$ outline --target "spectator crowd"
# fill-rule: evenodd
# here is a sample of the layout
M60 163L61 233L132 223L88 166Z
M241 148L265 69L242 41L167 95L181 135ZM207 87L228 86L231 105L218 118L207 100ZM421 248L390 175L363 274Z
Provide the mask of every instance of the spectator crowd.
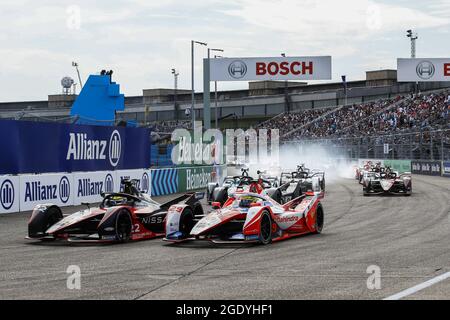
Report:
M285 113L261 124L258 128L278 128L283 140L315 139L361 137L414 132L443 128L450 129L450 90L439 93L421 94L405 97L399 96L394 99L385 99L374 102L350 105L341 107L305 110L295 113Z

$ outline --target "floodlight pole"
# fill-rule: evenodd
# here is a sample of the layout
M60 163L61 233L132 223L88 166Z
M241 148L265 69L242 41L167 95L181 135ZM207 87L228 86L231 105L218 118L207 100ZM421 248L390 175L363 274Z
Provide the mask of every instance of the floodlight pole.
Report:
M288 94L288 80L285 80L284 85L285 104L286 108L284 109L288 112L286 113L290 113L289 95ZM282 58L283 57L286 57L285 53L281 53Z
M207 53L207 59L204 59L203 64L203 81L204 85L203 96L203 111L204 129L210 129L211 127L210 100L210 61L211 51L221 52L225 51L223 49L213 48L208 48ZM217 114L217 108L216 111Z
M215 128L217 129L219 128L218 123L218 98L217 85L217 81L214 81L215 87ZM222 56L215 55L214 58L221 58Z
M194 46L195 44L199 44L205 46L207 45L207 43L191 40L191 85L192 89L191 96L191 108L192 124L192 128L194 131L195 125L195 108L194 110L195 104L195 97L194 78Z
M177 101L177 95L178 83L178 79L179 73L175 70L177 69L172 69L172 73L174 76L174 106L175 118L178 122L178 118Z
M410 29L408 30L407 31L407 37L410 38L411 44L411 58L416 58L416 41L418 38L418 36L416 32L412 32L414 31ZM415 85L415 91L417 94L418 90L418 82L416 82Z
M80 89L82 89L83 85L80 74L78 67L78 63L73 61L72 64L73 67L75 67L77 72L78 78L80 85Z

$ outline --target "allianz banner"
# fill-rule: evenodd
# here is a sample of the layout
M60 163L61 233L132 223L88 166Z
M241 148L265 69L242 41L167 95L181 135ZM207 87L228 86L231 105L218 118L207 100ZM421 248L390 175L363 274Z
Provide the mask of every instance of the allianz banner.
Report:
M79 125L7 120L0 120L0 174L38 173L57 172L90 171L95 171L144 168L150 165L150 130L142 128L134 128L99 126Z

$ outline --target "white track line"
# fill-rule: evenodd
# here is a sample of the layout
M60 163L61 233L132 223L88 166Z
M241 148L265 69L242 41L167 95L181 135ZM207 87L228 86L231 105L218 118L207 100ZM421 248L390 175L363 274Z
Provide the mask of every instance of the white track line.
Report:
M415 286L383 299L384 300L398 300L405 297L431 286L444 280L448 278L450 278L450 272L448 272L431 279L424 282Z

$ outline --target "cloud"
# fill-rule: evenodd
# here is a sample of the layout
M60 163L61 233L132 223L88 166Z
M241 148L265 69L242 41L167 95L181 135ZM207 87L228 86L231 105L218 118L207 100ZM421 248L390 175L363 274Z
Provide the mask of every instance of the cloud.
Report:
M403 33L407 28L417 28L421 37L425 30L433 30L434 34L448 32L450 9L448 0L436 0L425 3L416 1L346 0L339 1L331 0L203 0L189 1L175 0L159 1L137 0L118 0L105 3L82 0L67 3L54 0L33 1L29 0L2 0L0 39L4 45L0 51L2 66L0 70L0 100L11 100L45 98L49 94L60 92L59 81L65 74L77 78L70 61L78 61L83 78L104 68L113 69L115 79L120 82L126 95L138 95L145 88L174 86L170 68L176 68L180 71L179 88L190 88L190 39L208 42L211 47L225 48L224 56L278 56L283 51L288 55L332 55L334 72L344 72L351 77L364 76L364 67L391 66L398 53L408 53L410 47ZM195 46L196 90L202 87L201 60L206 54L205 47ZM430 54L450 51L449 45L433 38L427 45ZM68 21L75 12L67 10L71 6L78 6L80 10L80 28L68 28ZM219 88L226 89L246 88L247 84L243 82L220 83ZM24 91L24 83L29 84Z
M370 37L372 33L378 33L394 31L409 25L419 28L427 28L448 25L449 21L443 18L427 14L418 10L387 4L383 4L366 0L347 0L343 1L327 0L316 1L312 0L299 1L295 0L282 0L278 1L264 0L242 0L238 9L224 11L228 14L243 18L249 24L257 25L261 28L273 30L287 34L301 34L304 39L314 41L337 38L365 40Z

